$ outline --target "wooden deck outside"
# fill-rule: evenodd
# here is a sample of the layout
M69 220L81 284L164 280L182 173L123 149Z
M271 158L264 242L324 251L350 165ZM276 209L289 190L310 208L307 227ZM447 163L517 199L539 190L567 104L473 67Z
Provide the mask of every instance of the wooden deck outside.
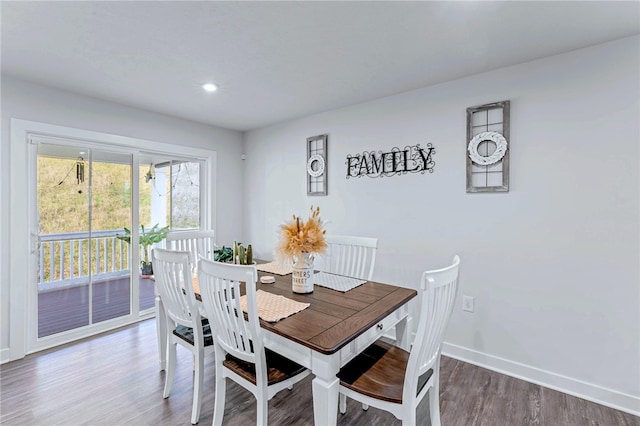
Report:
M38 296L38 336L42 337L84 326L89 325L89 290L88 285L78 285L40 292ZM128 314L130 310L130 289L129 276L100 281L93 284L93 294L92 301L93 319L92 323L100 322ZM140 310L148 309L154 307L154 286L152 280L140 278Z

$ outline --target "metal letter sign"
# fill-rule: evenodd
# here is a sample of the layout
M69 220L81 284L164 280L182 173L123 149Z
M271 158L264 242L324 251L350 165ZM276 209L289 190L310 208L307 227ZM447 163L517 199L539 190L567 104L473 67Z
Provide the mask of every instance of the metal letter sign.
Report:
M346 163L347 169L346 178L367 176L372 178L377 177L392 176L397 174L418 173L424 174L426 172L433 173L435 164L432 157L436 152L432 144L428 143L425 149L419 145L407 146L402 150L396 147L392 148L390 152L374 151L366 151L361 154L357 154L353 156L347 154L347 159Z

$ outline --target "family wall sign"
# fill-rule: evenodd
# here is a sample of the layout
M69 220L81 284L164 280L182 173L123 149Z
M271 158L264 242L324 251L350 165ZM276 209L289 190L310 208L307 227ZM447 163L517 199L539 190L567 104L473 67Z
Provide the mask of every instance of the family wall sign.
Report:
M346 178L367 176L372 178L377 177L392 176L400 174L413 173L418 173L425 174L426 172L433 173L435 164L432 157L436 152L432 144L428 143L426 147L422 147L418 144L410 146L406 146L402 149L395 147L388 152L376 151L366 151L361 154L347 155L346 165L347 167Z

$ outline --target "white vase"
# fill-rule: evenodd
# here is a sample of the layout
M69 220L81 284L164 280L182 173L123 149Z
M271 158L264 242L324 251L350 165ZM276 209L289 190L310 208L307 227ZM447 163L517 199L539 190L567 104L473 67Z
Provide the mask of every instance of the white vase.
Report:
M309 293L313 292L313 268L314 256L310 253L303 253L300 255L294 257L292 277L292 291L295 293Z

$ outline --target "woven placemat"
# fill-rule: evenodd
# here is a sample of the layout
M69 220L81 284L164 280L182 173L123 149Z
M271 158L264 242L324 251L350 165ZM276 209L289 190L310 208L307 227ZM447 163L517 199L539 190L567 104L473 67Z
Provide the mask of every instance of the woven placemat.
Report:
M366 280L323 272L320 272L314 275L314 282L316 285L324 287L343 292L345 292L357 287L367 282Z
M270 322L276 322L280 320L303 310L311 305L308 303L298 302L287 298L281 295L277 295L261 290L257 290L256 295L256 301L259 317L264 320ZM244 312L247 312L247 308L246 295L240 297L241 306Z
M287 275L292 273L292 265L274 261L274 262L265 263L261 264L257 264L257 270L278 275Z

